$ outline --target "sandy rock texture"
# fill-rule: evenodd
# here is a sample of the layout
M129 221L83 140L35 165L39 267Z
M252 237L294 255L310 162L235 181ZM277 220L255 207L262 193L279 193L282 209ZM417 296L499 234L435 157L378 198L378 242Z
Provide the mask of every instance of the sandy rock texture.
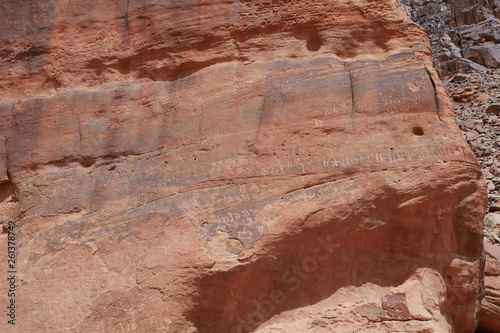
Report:
M432 65L430 43L424 30L409 20L396 0L308 1L261 0L251 1L6 1L0 3L0 95L0 214L5 232L0 236L1 247L6 249L8 220L16 221L17 253L17 327L0 320L1 332L343 332L474 332L477 325L479 305L483 292L483 217L487 207L486 184L476 158L461 135L450 102ZM0 304L8 304L7 293L0 293ZM2 279L1 290L7 290L7 280Z

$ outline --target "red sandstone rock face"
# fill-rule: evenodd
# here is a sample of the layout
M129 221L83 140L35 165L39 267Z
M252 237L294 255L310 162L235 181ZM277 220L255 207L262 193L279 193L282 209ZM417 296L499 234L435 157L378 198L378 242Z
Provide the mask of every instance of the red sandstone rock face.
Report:
M485 285L486 287L485 296L481 304L480 319L480 323L479 328L486 332L496 332L500 326L500 319L498 314L500 313L500 301L498 297L498 291L500 287L500 247L494 245L488 242L485 242L486 257L485 276Z
M486 206L485 184L479 166L457 128L450 103L431 65L425 33L405 16L396 1L304 1L300 2L269 1L95 2L2 3L2 49L0 127L5 143L0 148L1 210L5 227L9 218L18 222L18 332L251 332L318 332L354 330L361 332L470 332L475 329L482 282L482 220ZM7 304L6 293L1 293L0 302ZM3 320L1 330L13 329Z

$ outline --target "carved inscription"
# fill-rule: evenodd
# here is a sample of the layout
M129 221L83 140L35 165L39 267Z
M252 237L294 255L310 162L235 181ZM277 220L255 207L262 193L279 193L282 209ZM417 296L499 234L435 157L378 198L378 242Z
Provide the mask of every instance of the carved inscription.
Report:
M417 111L421 111L423 106L421 103L421 97L416 93L412 93L408 94L401 94L396 97L392 98L383 97L373 102L361 102L356 104L356 112L364 113L363 112L381 111L388 114L407 112Z
M421 112L423 108L423 105L421 101L421 96L417 93L410 93L408 94L401 94L393 98L385 96L377 100L376 99L370 102L358 101L355 102L355 112L360 113L372 113L376 111L380 111L380 113L388 114L416 112ZM346 102L338 105L328 106L321 109L314 110L314 115L329 118L342 115L348 115L352 106L350 102ZM318 123L316 121L316 127L318 127Z
M227 233L229 238L237 238L244 244L248 245L252 244L264 234L268 231L275 230L279 227L279 217L281 212L295 202L309 202L319 200L324 196L338 194L337 201L342 201L356 194L359 189L358 185L352 181L348 180L340 180L340 181L317 185L306 189L299 189L285 195L281 198L264 203L256 204L252 201L245 203L250 208L242 209L235 209L218 212L212 212L209 216L209 221L200 231L200 235L208 241L219 232ZM241 193L235 197L243 201L251 192L262 194L268 191L282 190L286 190L290 185L285 184L262 187L262 184L242 185L239 189Z
M325 195L338 194L338 200L344 200L356 194L360 187L351 181L345 180L313 186L305 189L300 188L306 185L306 177L297 177L292 181L281 181L266 177L259 181L235 186L231 191L211 197L210 202L205 204L208 221L199 233L208 240L219 232L227 233L229 238L237 238L244 244L248 245L254 242L267 231L277 228L280 212L294 202L313 202L319 200ZM366 152L358 152L344 157L331 148L327 149L320 149L316 147L295 147L287 154L281 157L285 162L280 161L277 166L262 168L254 158L237 157L211 162L215 172L223 172L234 173L243 172L254 173L266 176L277 176L287 174L311 174L331 172L337 169L359 166L368 163L382 165L404 163L435 158L446 158L452 156L461 156L461 147L457 145L437 145L428 143L427 145L377 149ZM264 203L258 203L266 198L278 198ZM220 211L219 207L240 207ZM241 168L249 168L241 172Z
M348 115L351 107L351 104L346 102L338 105L329 106L319 110L315 110L314 113L315 115L319 115L327 117L329 117L341 115Z
M433 146L427 147L423 146L411 147L405 147L370 153L361 153L345 157L341 156L337 157L333 156L328 158L323 158L323 166L328 168L349 167L365 162L369 161L383 164L392 163L399 163L405 161L412 161L432 158L437 157L444 157L461 152L461 147L457 145L446 145L442 146Z

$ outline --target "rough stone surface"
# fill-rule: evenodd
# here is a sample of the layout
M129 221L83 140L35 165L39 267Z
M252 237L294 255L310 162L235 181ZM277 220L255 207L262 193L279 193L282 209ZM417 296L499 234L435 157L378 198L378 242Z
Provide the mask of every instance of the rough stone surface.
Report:
M478 158L488 185L490 215L485 219L485 240L490 244L500 244L500 228L497 222L499 214L493 214L500 211L500 131L499 111L500 91L499 87L500 73L498 68L499 32L500 23L499 18L500 1L496 0L490 1L451 1L435 0L431 1L409 0L401 0L404 9L410 17L427 29L434 52L433 59L438 72L444 79L444 85L453 101L455 113L465 138ZM486 299L482 304L480 328L480 332L500 332L500 311ZM488 297L500 292L494 278L490 276L485 280ZM497 265L493 257L488 255L486 265ZM488 69L480 64L494 68Z
M449 0L452 17L452 29L448 32L454 44L459 46L462 52L463 57L485 67L492 68L498 68L500 65L500 20L498 15L500 7L500 3L495 0Z
M456 80L457 75L444 81L447 90L453 100L456 116L464 135L470 146L478 158L483 170L483 173L488 185L489 207L489 213L485 221L485 231L486 241L489 245L493 244L500 245L500 227L496 221L500 220L500 215L494 213L500 211L500 119L496 114L500 93L498 83L500 79L500 74L497 69L491 73L470 73ZM480 328L490 327L490 329L479 332L500 332L500 311L491 305L487 297L482 304ZM498 294L498 284L493 277L489 276L485 281L487 293L490 299L492 294ZM486 267L486 273L488 277L488 265L499 264L491 262L497 259L487 256ZM495 329L491 330L495 322Z
M4 183L9 182L9 179L7 171L7 159L6 146L6 142L5 137L4 137L0 135L0 184Z
M460 72L466 73L471 72L487 72L489 68L498 68L500 64L500 2L496 0L399 0L406 13L428 31L434 53L433 58L435 67L441 77Z
M500 247L492 244L489 242L485 242L486 257L485 276L485 282L486 290L484 299L482 300L480 316L480 329L485 332L489 331L492 332L497 332L500 325L500 316L498 315L500 312L500 299L498 291L500 288ZM497 221L497 227L500 227L500 218Z
M498 103L500 99L500 74L497 70L491 73L472 73L464 75L459 74L444 80L445 87L453 102L456 117L465 138L481 164L485 178L488 184L490 202L489 211L495 211L498 204L500 204L500 120L498 115L496 114L499 109Z
M17 332L323 332L355 330L361 332L472 332L476 328L483 283L483 217L487 204L485 182L474 155L461 136L451 104L431 64L429 43L425 32L404 15L396 0L325 1L70 1L22 2L10 0L0 3L1 82L0 133L5 139L5 155L0 148L1 213L4 230L9 219L17 221ZM2 319L1 332L13 329ZM8 302L6 293L0 293L0 305ZM0 239L6 249L6 233Z

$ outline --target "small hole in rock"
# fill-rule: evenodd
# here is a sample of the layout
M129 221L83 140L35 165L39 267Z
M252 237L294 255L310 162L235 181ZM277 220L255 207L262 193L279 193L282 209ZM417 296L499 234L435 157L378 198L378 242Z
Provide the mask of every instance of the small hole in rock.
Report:
M87 168L91 166L96 162L95 159L90 158L86 157L83 157L79 162L79 163L82 167Z
M423 128L418 126L417 127L413 127L412 131L414 135L418 136L422 136L424 133Z
M18 201L16 195L15 197L16 188L15 184L11 182L6 182L8 183L1 184L0 187L0 203L2 203L10 198L13 202L17 202Z
M317 51L321 48L322 44L321 40L317 37L314 37L308 40L306 46L309 51Z

